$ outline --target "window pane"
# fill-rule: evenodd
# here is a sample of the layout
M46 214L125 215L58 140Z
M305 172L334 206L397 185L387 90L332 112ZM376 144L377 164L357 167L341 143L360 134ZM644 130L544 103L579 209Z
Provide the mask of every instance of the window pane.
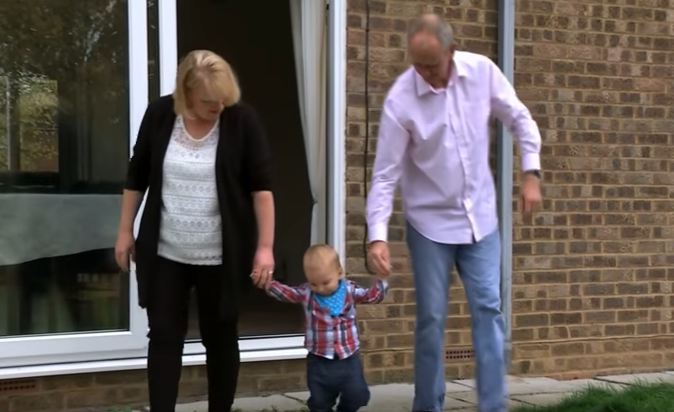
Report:
M129 304L128 275L115 274L112 253L106 250L99 250L52 258L39 259L19 264L0 267L0 337L42 334L121 330L129 330Z
M147 0L147 27L148 57L148 100L151 101L160 97L160 87L159 74L160 70L159 53L159 9L157 0Z
M25 0L0 2L0 336L118 330L127 330L129 326L129 277L119 273L114 262L113 252L123 184L129 153L128 41L127 2L116 0Z

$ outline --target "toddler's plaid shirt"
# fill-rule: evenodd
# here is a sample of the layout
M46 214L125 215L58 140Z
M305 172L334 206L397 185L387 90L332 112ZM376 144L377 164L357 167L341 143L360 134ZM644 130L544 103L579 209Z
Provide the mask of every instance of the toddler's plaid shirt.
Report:
M357 352L359 348L359 343L355 304L378 303L384 299L388 286L385 281L378 279L372 287L364 288L351 281L347 281L347 291L343 308L339 316L332 316L327 309L320 306L314 297L314 293L307 284L295 287L288 286L276 281L272 282L268 290L268 294L280 301L292 303L302 304L305 312L305 346L310 353L330 359L336 358L345 359Z

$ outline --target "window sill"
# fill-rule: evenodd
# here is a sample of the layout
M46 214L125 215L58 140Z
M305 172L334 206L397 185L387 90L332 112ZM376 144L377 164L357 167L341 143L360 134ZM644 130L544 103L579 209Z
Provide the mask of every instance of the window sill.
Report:
M146 356L140 358L68 363L17 367L0 368L0 380L31 378L77 374L123 371L145 369L147 360ZM303 359L307 354L305 347L291 347L293 348L273 349L241 350L241 362L252 362ZM183 366L192 366L205 365L205 354L187 354L183 356Z

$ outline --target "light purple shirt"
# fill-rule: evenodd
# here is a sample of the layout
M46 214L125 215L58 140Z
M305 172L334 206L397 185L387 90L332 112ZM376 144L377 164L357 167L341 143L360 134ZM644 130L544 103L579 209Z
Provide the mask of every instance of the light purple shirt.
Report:
M399 181L406 220L425 237L436 242L448 244L468 244L480 240L498 227L495 187L489 163L490 135L489 120L493 114L518 139L523 170L539 170L541 141L539 130L529 111L516 95L515 90L497 66L487 56L457 51L454 55L450 81L445 89L434 89L411 67L399 76L386 97L379 126L379 133L371 187L367 202L367 218L370 241L380 240L387 241L388 223L391 215L394 192Z

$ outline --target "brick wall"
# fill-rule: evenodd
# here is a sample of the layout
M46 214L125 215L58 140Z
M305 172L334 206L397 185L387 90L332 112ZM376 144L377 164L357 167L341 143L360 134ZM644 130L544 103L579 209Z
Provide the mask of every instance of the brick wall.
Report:
M674 152L672 148L674 127L674 0L618 0L609 1L518 1L516 87L534 115L544 135L544 210L534 216L515 215L514 306L515 372L569 376L659 368L670 365L674 360L672 284L674 280L672 230L674 219Z
M661 0L547 1L517 0L515 88L534 115L543 135L544 205L533 217L514 213L513 304L514 373L551 375L565 377L659 368L674 362L674 351L672 311L673 257L666 255L674 250L671 225L674 221L674 149L674 89L674 1ZM465 50L495 56L497 2L493 0L399 1L371 1L370 66L370 136L376 136L378 116L385 92L397 73L404 69L406 19L432 9L445 15L453 23L459 45ZM411 380L414 301L403 235L403 221L399 204L392 220L391 241L397 275L387 307L368 310L362 323L366 336L366 364L371 381ZM364 69L365 1L351 0L348 22L348 110L347 114L348 250L348 272L365 273L363 255L364 216L363 153L365 141ZM457 280L451 294L446 347L461 349L470 344L467 307ZM447 375L460 377L471 374L470 361L449 361ZM376 139L370 139L368 163L372 162ZM515 189L514 208L519 208Z

